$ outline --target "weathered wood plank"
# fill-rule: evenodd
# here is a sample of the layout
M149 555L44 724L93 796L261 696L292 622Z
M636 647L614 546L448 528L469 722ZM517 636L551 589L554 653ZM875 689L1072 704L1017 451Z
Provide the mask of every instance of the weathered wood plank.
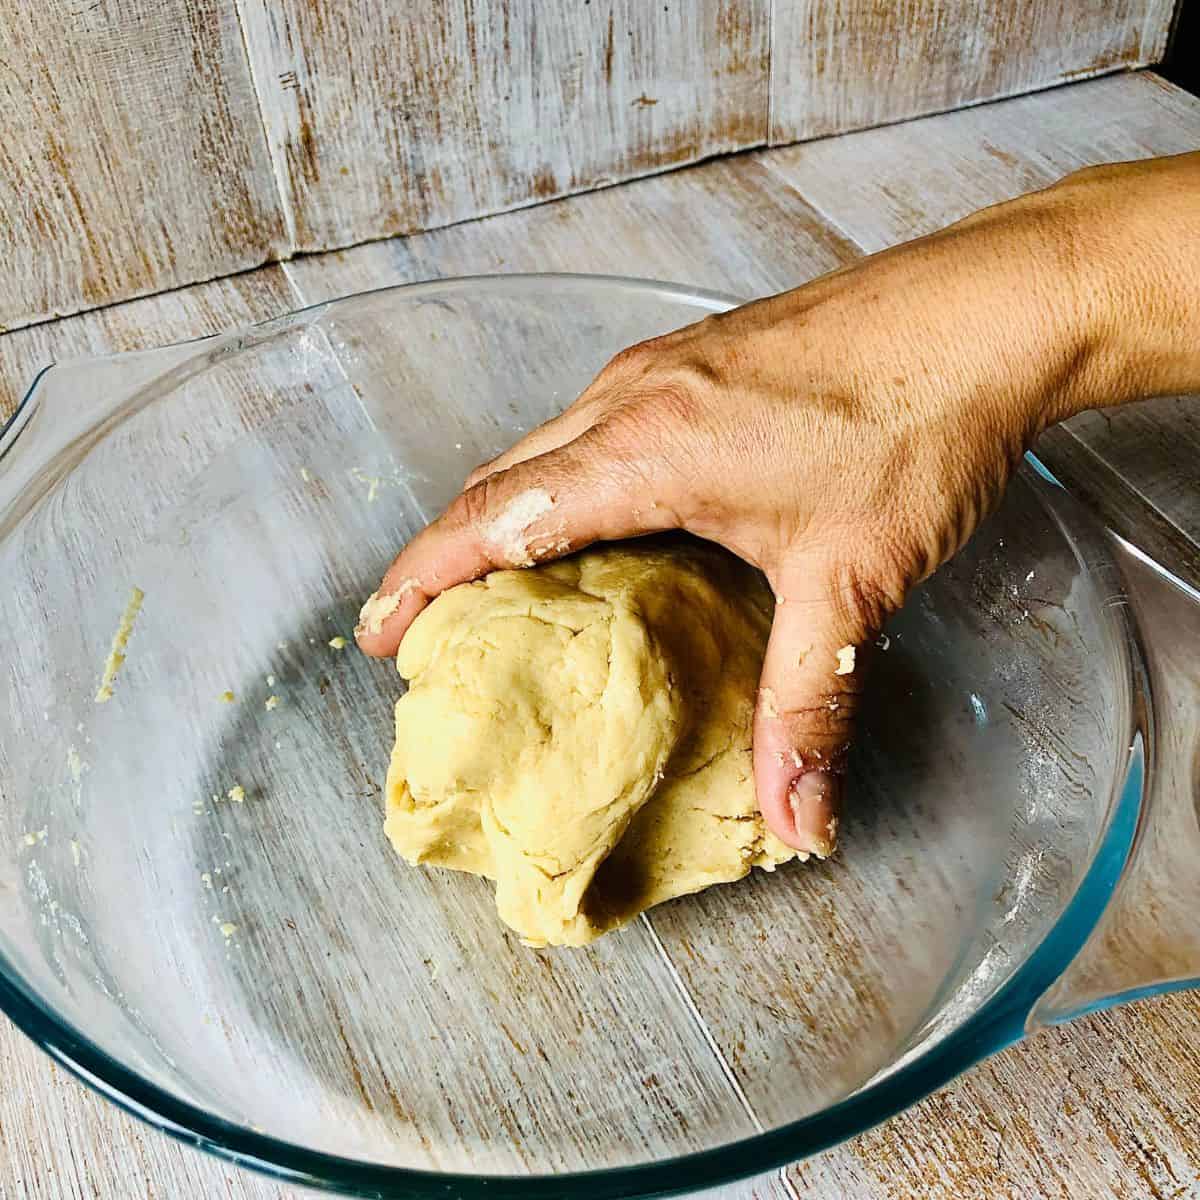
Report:
M459 274L553 271L579 271L658 278L701 285L745 297L778 291L834 268L856 256L858 249L820 218L795 192L759 163L743 158L719 161L534 208L314 258L300 258L283 267L308 304L362 289Z
M1050 0L990 1L983 21L961 1L933 17L922 5L872 6L850 0L772 6L768 1L706 0L694 5L592 0L573 6L536 4L536 0L422 0L418 6L217 0L104 0L75 8L59 0L49 5L13 6L0 17L0 87L12 119L0 153L0 205L8 216L0 245L11 274L0 308L0 327L12 327L228 273L292 254L443 225L665 169L719 153L875 123L1155 58L1165 36L1171 1L1052 4Z
M1200 1079L1194 1047L1200 1032L1200 1005L1194 995L1175 995L1101 1014L1041 1033L983 1063L930 1098L850 1142L788 1170L799 1194L846 1200L1060 1200L1088 1196L1127 1200L1190 1200L1200 1194Z
M1102 78L1027 96L762 153L756 156L797 190L848 237L868 253L934 231L982 207L1048 185L1073 170L1097 163L1185 152L1196 148L1200 135L1200 101L1147 71Z
M297 1200L317 1194L277 1182L188 1148L150 1129L93 1092L48 1059L8 1022L0 1017L0 1066L5 1084L0 1100L0 1200L122 1200L126 1197L223 1197L227 1200ZM778 1172L704 1192L696 1200L792 1200L793 1194Z
M913 0L883 5L861 0L806 0L776 6L772 35L771 92L771 144L779 144L860 129L1020 93L1124 67L1144 66L1161 60L1175 5L1169 0L1113 0L1099 5L1086 0L955 0L935 6Z
M278 256L284 250L282 217L233 0L141 0L137 5L108 0L73 5L56 0L41 4L6 4L0 12L0 96L7 116L0 145L0 256L6 276L0 299L0 330L241 270Z
M404 4L239 0L268 134L294 218L296 250L312 251L441 225L578 191L766 141L769 6L765 0L643 4L635 0L591 0L569 5L523 0L427 0Z
M1093 164L1184 152L1200 148L1200 101L1148 72L1104 78L1049 92L763 154L761 161L793 186L852 241L869 252L938 229L976 209L1046 185L1073 170ZM1092 496L1107 518L1120 527L1129 497L1138 497L1190 539L1200 545L1200 479L1195 466L1200 445L1200 410L1194 398L1166 398L1120 409L1082 414L1063 427L1117 474L1126 489L1110 503L1103 487ZM1057 435L1045 439L1038 449L1063 476L1087 487ZM1183 570L1181 559L1172 556L1168 565Z

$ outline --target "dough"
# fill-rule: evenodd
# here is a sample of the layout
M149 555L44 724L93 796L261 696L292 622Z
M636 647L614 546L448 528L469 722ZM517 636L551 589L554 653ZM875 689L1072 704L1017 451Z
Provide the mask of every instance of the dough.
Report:
M495 881L498 915L530 944L582 945L623 924L651 905L790 860L797 853L768 832L756 808L751 767L751 729L755 694L772 611L771 595L761 575L720 549L684 537L668 537L611 545L532 569L500 571L443 593L422 612L403 639L396 666L411 685L396 707L396 739L386 784L386 833L404 859L481 874Z

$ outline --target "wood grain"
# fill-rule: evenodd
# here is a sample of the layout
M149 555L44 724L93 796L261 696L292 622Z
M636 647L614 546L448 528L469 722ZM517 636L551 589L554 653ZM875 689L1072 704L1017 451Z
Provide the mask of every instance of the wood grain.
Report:
M1170 0L1109 0L1100 4L1087 0L955 0L933 6L918 0L881 4L865 0L802 0L776 6L772 33L770 141L775 145L845 132L1025 92L1103 72L1155 63L1162 57L1174 7Z
M11 272L0 305L0 328L11 328L312 251L444 225L598 187L736 150L885 122L1153 60L1165 42L1172 0L987 1L982 17L970 3L873 5L863 0L816 0L776 5L767 0L698 0L693 4L591 0L569 5L526 0L425 0L401 6L327 0L56 0L42 5L7 4L0 13L0 91L11 118L0 154L0 249Z
M799 1195L858 1200L1070 1200L1080 1197L1108 1197L1114 1200L1193 1200L1200 1195L1200 1130L1195 1113L1200 1102L1200 1077L1194 1048L1200 1029L1200 1005L1194 995L1176 995L1134 1005L1043 1032L985 1062L923 1102L848 1143L788 1170Z
M1200 730L1195 719L1200 710L1200 660L1178 648L1200 646L1200 602L1136 556L1125 554L1121 565L1142 636L1156 726L1155 749L1148 778L1149 801L1124 875L1085 946L1039 1002L1031 1020L1039 1024L1060 1023L1112 995L1135 994L1151 980L1180 982L1200 976L1200 926L1194 917L1200 906L1200 810L1197 806L1200 777Z
M54 0L43 4L6 4L0 7L0 96L6 111L5 135L0 141L0 253L6 276L0 299L0 330L137 295L156 292L257 265L284 252L283 224L241 36L231 0L142 0L138 2Z
M893 1121L788 1171L792 1194L881 1200L885 1197L1016 1197L1100 1195L1185 1198L1200 1195L1199 1075L1194 1052L1200 1001L1179 995L1088 1019L1009 1050ZM606 269L677 278L749 294L777 290L844 259L856 251L854 212L871 207L845 172L822 194L823 170L794 180L771 155L704 167L473 224L294 263L283 269L307 300L428 275L486 269ZM43 1196L132 1193L257 1195L258 1181L202 1159L147 1133L70 1082L49 1083L44 1061L10 1031L0 1053L5 1079L25 1079L28 1091L8 1086L0 1097L0 1158L19 1167L0 1177L0 1194ZM1116 78L1087 86L1093 128L1105 127L1103 144L1120 157L1123 128L1153 132L1163 123L1159 85ZM1072 140L1072 121L1063 121L1057 147L1034 145L1025 157L980 129L975 135L1016 158L1007 168L1022 176L1044 157L1055 174L1087 152ZM914 229L957 187L972 188L975 176L969 168L960 177L950 170L935 188L905 198ZM37 359L33 330L0 339L0 363ZM127 338L154 331L152 300L137 318L100 314ZM1066 91L1011 103L1036 105L1022 119L1029 125L1049 120ZM1127 466L1130 484L1141 486L1137 467L1155 473L1166 442ZM882 181L890 187L903 172L888 173L886 147L875 145L868 160L883 163ZM107 335L89 324L80 351L97 352ZM287 296L276 288L277 272L262 272L272 301ZM212 290L199 325L220 313ZM34 347L5 358L10 337ZM780 1195L778 1180L768 1179L763 1195ZM230 302L245 312L254 302L245 297ZM1008 104L973 112L1002 115ZM890 198L880 191L877 202L889 212ZM192 1175L198 1162L212 1174ZM1099 465L1092 486L1103 489ZM169 337L183 333L181 316Z
M137 1195L159 1200L177 1197L222 1197L226 1200L298 1200L318 1194L278 1182L189 1148L151 1129L120 1110L55 1065L6 1020L0 1018L0 1067L5 1083L0 1099L0 1200L124 1200ZM779 1172L703 1192L703 1200L795 1200L794 1193Z
M768 6L766 0L644 4L634 0L593 0L569 5L528 0L425 0L398 6L355 0L351 3L239 0L271 148L293 216L295 250L310 251L437 226L593 187L766 141Z
M0 1200L123 1200L127 1197L225 1197L230 1200L291 1200L302 1193L180 1145L122 1112L54 1064L5 1019L0 1022L0 1067L5 1083L0 1102Z

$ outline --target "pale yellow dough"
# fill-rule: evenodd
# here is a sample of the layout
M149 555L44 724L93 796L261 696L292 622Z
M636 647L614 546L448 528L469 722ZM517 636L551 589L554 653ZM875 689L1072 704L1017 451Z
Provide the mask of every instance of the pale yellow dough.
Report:
M396 705L396 739L386 785L386 833L405 860L478 873L495 881L498 915L531 944L582 945L623 924L651 905L790 860L797 854L767 831L756 808L751 769L751 728L755 693L772 611L771 595L760 575L721 550L685 538L663 538L609 546L528 570L500 571L442 594L418 616L400 647L396 665L411 687Z

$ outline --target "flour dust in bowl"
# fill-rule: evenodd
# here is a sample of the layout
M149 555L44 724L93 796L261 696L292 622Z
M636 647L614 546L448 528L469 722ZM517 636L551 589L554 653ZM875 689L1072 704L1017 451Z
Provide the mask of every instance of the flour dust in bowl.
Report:
M48 370L0 440L0 608L8 679L0 760L0 1002L25 1030L97 1087L160 1126L245 1163L336 1189L387 1194L553 1194L571 1180L573 1195L620 1195L720 1181L799 1156L882 1118L1009 1038L1086 937L1121 867L1144 795L1141 661L1109 547L1054 484L1025 468L1000 511L894 622L875 665L838 855L671 902L585 949L529 949L498 920L488 882L403 864L382 835L382 796L400 677L347 644L362 601L395 551L454 495L469 470L563 407L617 349L729 307L726 298L630 280L544 276L446 281L361 295L218 338ZM96 703L97 686L134 588L143 592L107 703Z

